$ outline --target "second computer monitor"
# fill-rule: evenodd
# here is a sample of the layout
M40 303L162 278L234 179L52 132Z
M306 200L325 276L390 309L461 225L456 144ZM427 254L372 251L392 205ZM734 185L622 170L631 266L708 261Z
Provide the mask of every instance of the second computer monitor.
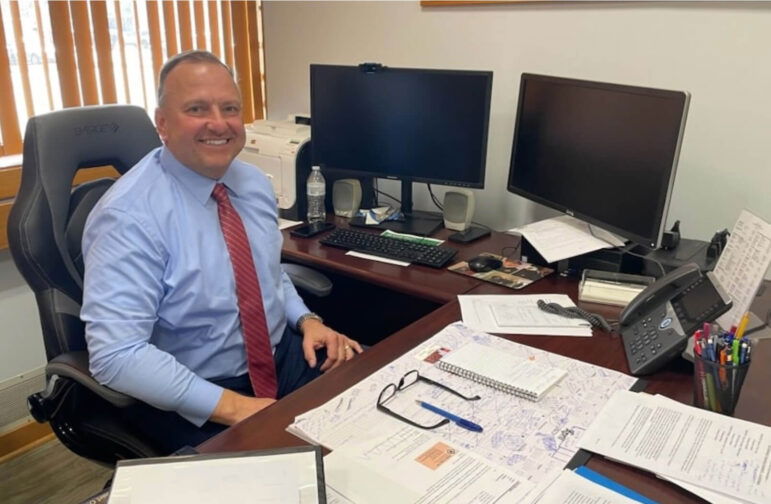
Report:
M510 191L618 234L637 243L653 248L659 245L667 214L689 102L689 94L683 92L528 74L522 74L508 185Z

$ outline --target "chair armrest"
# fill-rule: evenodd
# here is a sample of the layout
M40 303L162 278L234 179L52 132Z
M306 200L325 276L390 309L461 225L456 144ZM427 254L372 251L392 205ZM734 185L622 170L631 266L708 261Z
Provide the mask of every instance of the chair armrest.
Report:
M70 379L85 387L97 395L115 406L123 408L137 403L136 399L111 389L98 383L91 375L89 371L89 359L87 351L75 351L61 354L56 357L49 362L46 367L46 374L49 376L57 375L58 377Z
M315 270L308 267L296 264L282 263L282 267L296 287L309 293L317 297L324 297L330 294L332 287L332 283L327 276Z

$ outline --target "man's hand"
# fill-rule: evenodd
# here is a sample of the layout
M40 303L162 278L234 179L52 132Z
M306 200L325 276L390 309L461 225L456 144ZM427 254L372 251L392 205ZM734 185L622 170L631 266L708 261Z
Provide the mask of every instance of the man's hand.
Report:
M241 395L229 389L225 389L216 407L209 420L218 423L226 425L232 425L273 404L276 400L272 398L258 398Z
M325 347L327 352L327 358L320 368L320 371L324 372L338 366L343 362L351 359L358 353L363 351L359 343L337 332L315 319L309 319L302 323L301 330L303 334L303 349L305 358L311 368L317 366L315 350Z

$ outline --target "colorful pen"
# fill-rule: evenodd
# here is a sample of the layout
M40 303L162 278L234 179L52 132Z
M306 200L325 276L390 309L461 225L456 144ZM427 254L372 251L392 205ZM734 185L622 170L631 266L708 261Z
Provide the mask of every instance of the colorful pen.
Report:
M738 327L735 334L735 339L741 339L743 336L749 321L749 312L746 312L742 317Z
M748 343L744 342L741 343L740 356L740 360L739 364L745 364L746 362L747 353L748 347Z
M740 343L739 339L734 339L732 346L731 352L732 354L732 362L736 365L740 364L739 363L739 359Z
M701 347L700 343L701 335L701 331L697 329L694 333L694 350L695 354L701 356Z
M474 432L482 432L483 428L479 425L468 420L459 417L438 407L416 399L417 404L452 421L461 427Z

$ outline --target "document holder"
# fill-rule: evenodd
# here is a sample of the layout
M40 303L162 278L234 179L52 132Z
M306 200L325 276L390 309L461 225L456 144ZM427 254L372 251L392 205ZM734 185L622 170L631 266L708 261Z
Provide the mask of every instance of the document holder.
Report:
M654 277L599 270L585 269L582 274L579 290L579 300L583 301L620 306L625 306L649 285L655 281Z
M207 495L213 487L220 493L221 502L247 502L252 498L255 486L270 490L272 494L262 496L279 501L281 495L299 495L301 503L325 504L327 500L321 448L317 446L302 446L267 450L175 456L143 459L121 460L117 464L108 504L120 504L139 501L150 504L156 503L183 502L191 504L207 502ZM228 478L228 485L222 485L223 474Z

